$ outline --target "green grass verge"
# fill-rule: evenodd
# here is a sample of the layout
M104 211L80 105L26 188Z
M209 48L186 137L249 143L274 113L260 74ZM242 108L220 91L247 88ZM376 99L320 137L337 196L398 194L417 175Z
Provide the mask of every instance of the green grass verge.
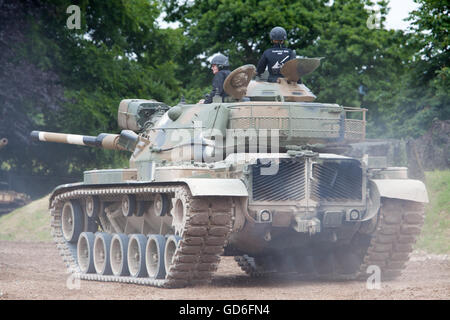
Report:
M426 184L430 202L426 208L426 213L425 222L420 236L416 245L417 250L418 249L424 250L431 253L446 254L450 253L450 170L443 171L426 172Z

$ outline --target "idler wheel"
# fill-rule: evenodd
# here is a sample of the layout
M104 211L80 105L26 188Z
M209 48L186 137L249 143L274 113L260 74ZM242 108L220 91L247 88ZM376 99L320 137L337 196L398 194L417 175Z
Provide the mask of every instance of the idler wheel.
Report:
M61 217L62 223L62 232L65 240L71 243L77 242L80 235L83 230L84 221L83 217L84 215L82 211L81 207L77 200L68 200L64 205L62 209L62 213Z
M147 242L146 249L146 266L147 272L149 277L155 279L164 279L166 273L164 260L164 256L166 240L164 236L160 235L150 235Z
M147 237L142 234L135 234L130 237L128 248L128 254L127 256L129 272L132 277L143 277L147 276L146 265L146 260L145 256L146 252Z
M165 271L167 275L168 274L170 268L173 263L176 251L179 245L181 237L175 235L171 235L167 238L166 242L164 256Z
M125 217L129 217L132 216L136 209L136 199L135 195L129 194L127 194L122 197L121 209L122 207L122 212Z
M128 253L128 247L129 239L126 234L115 234L111 241L110 253L110 257L112 273L116 276L125 276L129 274L127 259Z
M90 232L84 232L80 234L77 245L77 256L78 264L82 273L95 273L94 258L94 253L93 255L95 237L94 233Z
M95 238L94 245L94 264L96 272L101 275L111 275L112 273L110 262L110 251L112 236L107 233L97 233Z

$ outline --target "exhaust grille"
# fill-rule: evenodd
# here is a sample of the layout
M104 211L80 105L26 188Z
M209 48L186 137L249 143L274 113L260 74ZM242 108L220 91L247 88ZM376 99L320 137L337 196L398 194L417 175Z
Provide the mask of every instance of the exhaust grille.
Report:
M252 182L253 200L266 201L300 200L305 198L305 161L281 160L279 164L278 172L273 175L262 175L261 170L266 165L256 164L252 166Z
M313 179L311 187L311 199L318 201L337 201L358 200L362 200L362 170L360 167L359 162L351 160L332 160L313 165Z

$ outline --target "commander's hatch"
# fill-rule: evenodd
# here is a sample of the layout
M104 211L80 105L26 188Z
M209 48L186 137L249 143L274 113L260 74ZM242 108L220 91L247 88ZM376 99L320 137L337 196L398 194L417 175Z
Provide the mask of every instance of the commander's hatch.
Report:
M314 71L320 64L321 58L296 58L285 63L280 71L285 78L279 78L277 82L267 82L262 79L252 80L256 73L256 69L254 65L244 65L234 70L227 78L224 83L224 88L225 92L234 98L239 100L243 99L253 101L290 101L307 102L314 101L317 97L303 84L296 83L301 77Z

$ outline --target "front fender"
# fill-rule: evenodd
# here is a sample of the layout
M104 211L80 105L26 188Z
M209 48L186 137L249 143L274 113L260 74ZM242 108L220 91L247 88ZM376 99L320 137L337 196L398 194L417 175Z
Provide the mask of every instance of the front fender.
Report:
M407 179L371 179L371 186L375 186L381 198L382 197L405 200L419 202L424 203L428 203L429 201L426 188L423 182L419 180Z
M419 180L407 179L370 179L369 182L370 186L369 205L369 210L363 220L369 220L377 214L381 203L381 198L387 198L404 200L425 203L429 202L427 191L423 182Z
M369 206L367 213L362 220L365 221L372 219L377 214L381 204L381 198L385 198L405 200L426 203L428 203L428 197L427 190L424 183L420 180L406 179L372 179L368 181L370 185Z
M248 191L245 185L241 180L237 179L226 179L192 178L188 178L184 179L180 179L177 181L183 182L187 184L191 192L192 196L225 196L248 197Z

